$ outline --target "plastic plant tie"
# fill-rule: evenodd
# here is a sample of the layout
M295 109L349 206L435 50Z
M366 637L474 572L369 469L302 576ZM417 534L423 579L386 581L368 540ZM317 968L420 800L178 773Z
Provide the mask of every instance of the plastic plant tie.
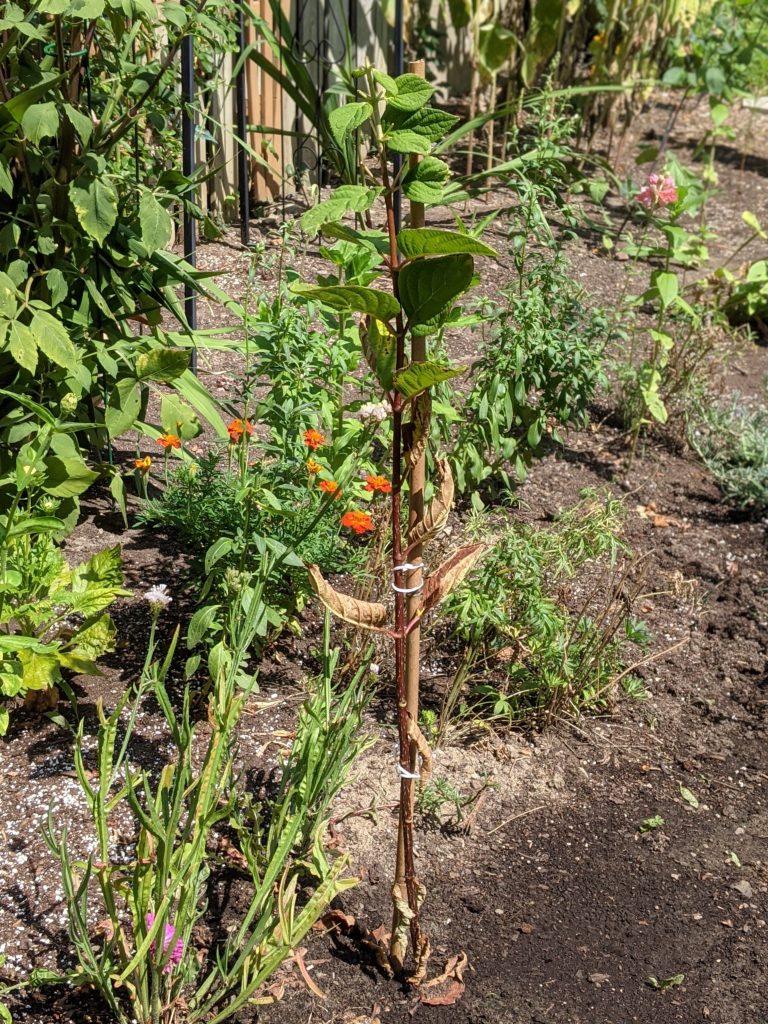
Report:
M417 772L411 772L404 768L398 761L397 767L398 773L402 779L412 780L416 780L420 779L420 774Z
M393 572L408 572L416 570L422 570L422 574L426 567L424 563L415 564L413 563L405 562L398 565L393 566ZM417 593L423 588L424 582L423 577L422 580L416 587L399 587L393 581L391 587L395 592L407 595Z

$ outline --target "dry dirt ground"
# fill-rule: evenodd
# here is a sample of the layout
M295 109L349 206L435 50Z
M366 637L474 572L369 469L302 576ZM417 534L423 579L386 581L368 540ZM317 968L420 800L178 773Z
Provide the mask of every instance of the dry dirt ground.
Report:
M468 829L425 819L416 839L419 871L428 891L423 920L433 945L432 973L454 954L466 953L465 992L453 1005L431 1006L380 973L340 937L317 932L308 939L304 962L325 999L310 992L292 968L283 972L283 1001L257 1012L263 1024L404 1024L412 1018L431 1024L695 1024L768 1024L768 753L766 522L729 511L706 473L683 451L660 441L646 444L629 472L625 471L626 437L607 421L572 437L534 467L514 515L543 524L588 486L604 487L627 499L629 541L647 560L643 614L652 632L654 658L638 670L650 692L647 701L622 701L611 716L556 726L542 736L454 736L436 754L436 772L464 792L493 782ZM4 808L0 839L0 944L12 972L69 963L58 869L39 837L50 804L57 820L70 828L77 857L93 849L74 772L69 733L39 717L18 713L0 750ZM376 743L362 757L335 811L339 840L361 882L338 905L370 928L388 924L395 829L396 761L390 682L384 672L368 725ZM742 210L765 214L767 124L741 115L738 147L718 151L721 194L711 206L722 258L743 234ZM129 587L139 592L156 582L184 579L185 557L172 540L133 528L125 534L105 503L95 501L68 546L73 558L119 540L123 545ZM243 725L242 755L252 768L270 770L303 693L303 664L282 660L290 645L273 660ZM112 704L132 677L147 635L148 617L139 599L117 606L120 645L101 679L82 679L79 706L92 738L97 698ZM54 989L19 997L13 1013L18 1024L108 1022L108 1016L87 994ZM609 304L621 288L627 265L609 258L588 234L568 244L572 270L596 303ZM743 348L724 386L757 393L768 368L767 349L750 342ZM230 234L231 245L203 247L201 263L226 271L219 285L241 294L246 261ZM155 765L165 752L158 717L148 713L141 723L136 760ZM692 109L671 139L675 152L688 162L701 132L701 112ZM658 109L639 121L623 152L630 155L665 119ZM227 388L227 366L217 356L207 382ZM659 814L664 825L642 833L640 824ZM650 978L677 983L655 988Z

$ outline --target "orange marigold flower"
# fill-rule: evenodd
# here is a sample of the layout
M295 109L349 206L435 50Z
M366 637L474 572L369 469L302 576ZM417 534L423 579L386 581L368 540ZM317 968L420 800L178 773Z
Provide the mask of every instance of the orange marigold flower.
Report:
M391 483L383 476L379 475L380 476L366 475L365 490L372 492L391 493L392 489Z
M323 466L314 460L315 459L309 458L306 464L309 473L315 475L322 470Z
M167 433L157 439L158 444L165 449L171 448L176 449L181 449L181 441L178 435Z
M341 525L349 528L359 535L374 529L374 524L371 516L367 513L356 510L345 512L341 519Z
M303 436L305 445L314 451L325 444L325 437L319 432L313 429L309 429L305 431Z
M152 464L152 458L148 455L142 458L136 458L134 461L135 468L140 471L142 475L146 475L149 471Z
M234 419L228 424L227 429L231 443L238 443L240 439L246 431L249 436L255 432L250 420Z
M328 494L333 494L337 492L339 486L337 482L330 480L323 480L319 482L319 489Z

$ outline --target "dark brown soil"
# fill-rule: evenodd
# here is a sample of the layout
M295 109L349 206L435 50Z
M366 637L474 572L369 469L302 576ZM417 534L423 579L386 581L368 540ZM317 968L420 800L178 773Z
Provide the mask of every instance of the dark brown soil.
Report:
M434 949L429 973L437 973L451 954L467 953L466 991L455 1005L428 1006L366 962L354 946L319 931L309 938L304 962L326 999L313 996L290 967L283 972L283 1001L257 1013L265 1024L404 1024L413 1017L437 1024L695 1024L768 1024L768 857L768 724L766 523L728 510L705 471L674 445L647 443L629 472L625 471L626 436L606 423L577 435L534 467L515 515L540 524L595 485L627 499L629 541L646 560L642 615L653 631L653 658L637 670L651 694L646 701L623 700L606 718L559 723L542 736L455 736L436 756L435 771L464 792L494 782L468 832L447 823L421 822L417 852L420 875L428 890L423 919ZM17 713L0 753L5 809L2 831L0 943L12 972L70 964L57 869L38 834L50 803L73 835L73 856L84 856L91 849L67 731L30 713ZM339 836L361 881L338 904L368 928L389 924L395 828L395 732L387 714L390 686L382 673L382 698L368 724L377 743L364 754L336 810ZM69 543L73 559L121 540L130 587L138 592L163 580L183 587L166 625L166 638L183 611L186 557L167 539L134 529L125 534L106 506L95 503ZM720 195L714 206L725 253L743 236L742 210L764 211L767 127L740 114L739 128L747 156L744 169L735 149L719 152ZM253 771L268 771L302 694L301 680L311 653L286 668L279 650L242 727L243 758ZM107 664L104 678L81 680L80 707L93 734L96 700L111 705L137 670L147 636L148 616L137 597L117 606L120 648ZM13 1018L23 1024L108 1022L108 1015L89 995L53 989L18 999ZM621 289L627 268L583 237L569 246L573 271L596 302L608 305ZM768 350L749 343L723 386L757 394L768 367ZM135 759L158 765L165 750L158 717L145 716ZM204 248L210 266L228 266L235 294L246 262L232 250ZM692 110L672 141L684 160L700 135L699 111ZM644 140L665 117L658 108L639 122L634 134ZM659 814L664 824L641 832L643 823ZM211 369L227 384L223 362ZM471 356L469 336L457 345Z

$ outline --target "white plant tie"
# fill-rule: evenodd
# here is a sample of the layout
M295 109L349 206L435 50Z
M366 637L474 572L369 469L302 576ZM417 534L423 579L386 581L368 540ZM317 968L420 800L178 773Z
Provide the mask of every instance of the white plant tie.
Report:
M407 770L398 762L397 767L398 773L402 779L415 780L420 779L420 774L417 772L411 772Z
M423 562L417 564L406 562L393 567L393 573L400 572L408 572L416 570L422 570L422 575L427 566ZM422 581L415 587L398 587L393 580L391 587L395 592L407 595L420 592L424 585L424 580L422 577Z

